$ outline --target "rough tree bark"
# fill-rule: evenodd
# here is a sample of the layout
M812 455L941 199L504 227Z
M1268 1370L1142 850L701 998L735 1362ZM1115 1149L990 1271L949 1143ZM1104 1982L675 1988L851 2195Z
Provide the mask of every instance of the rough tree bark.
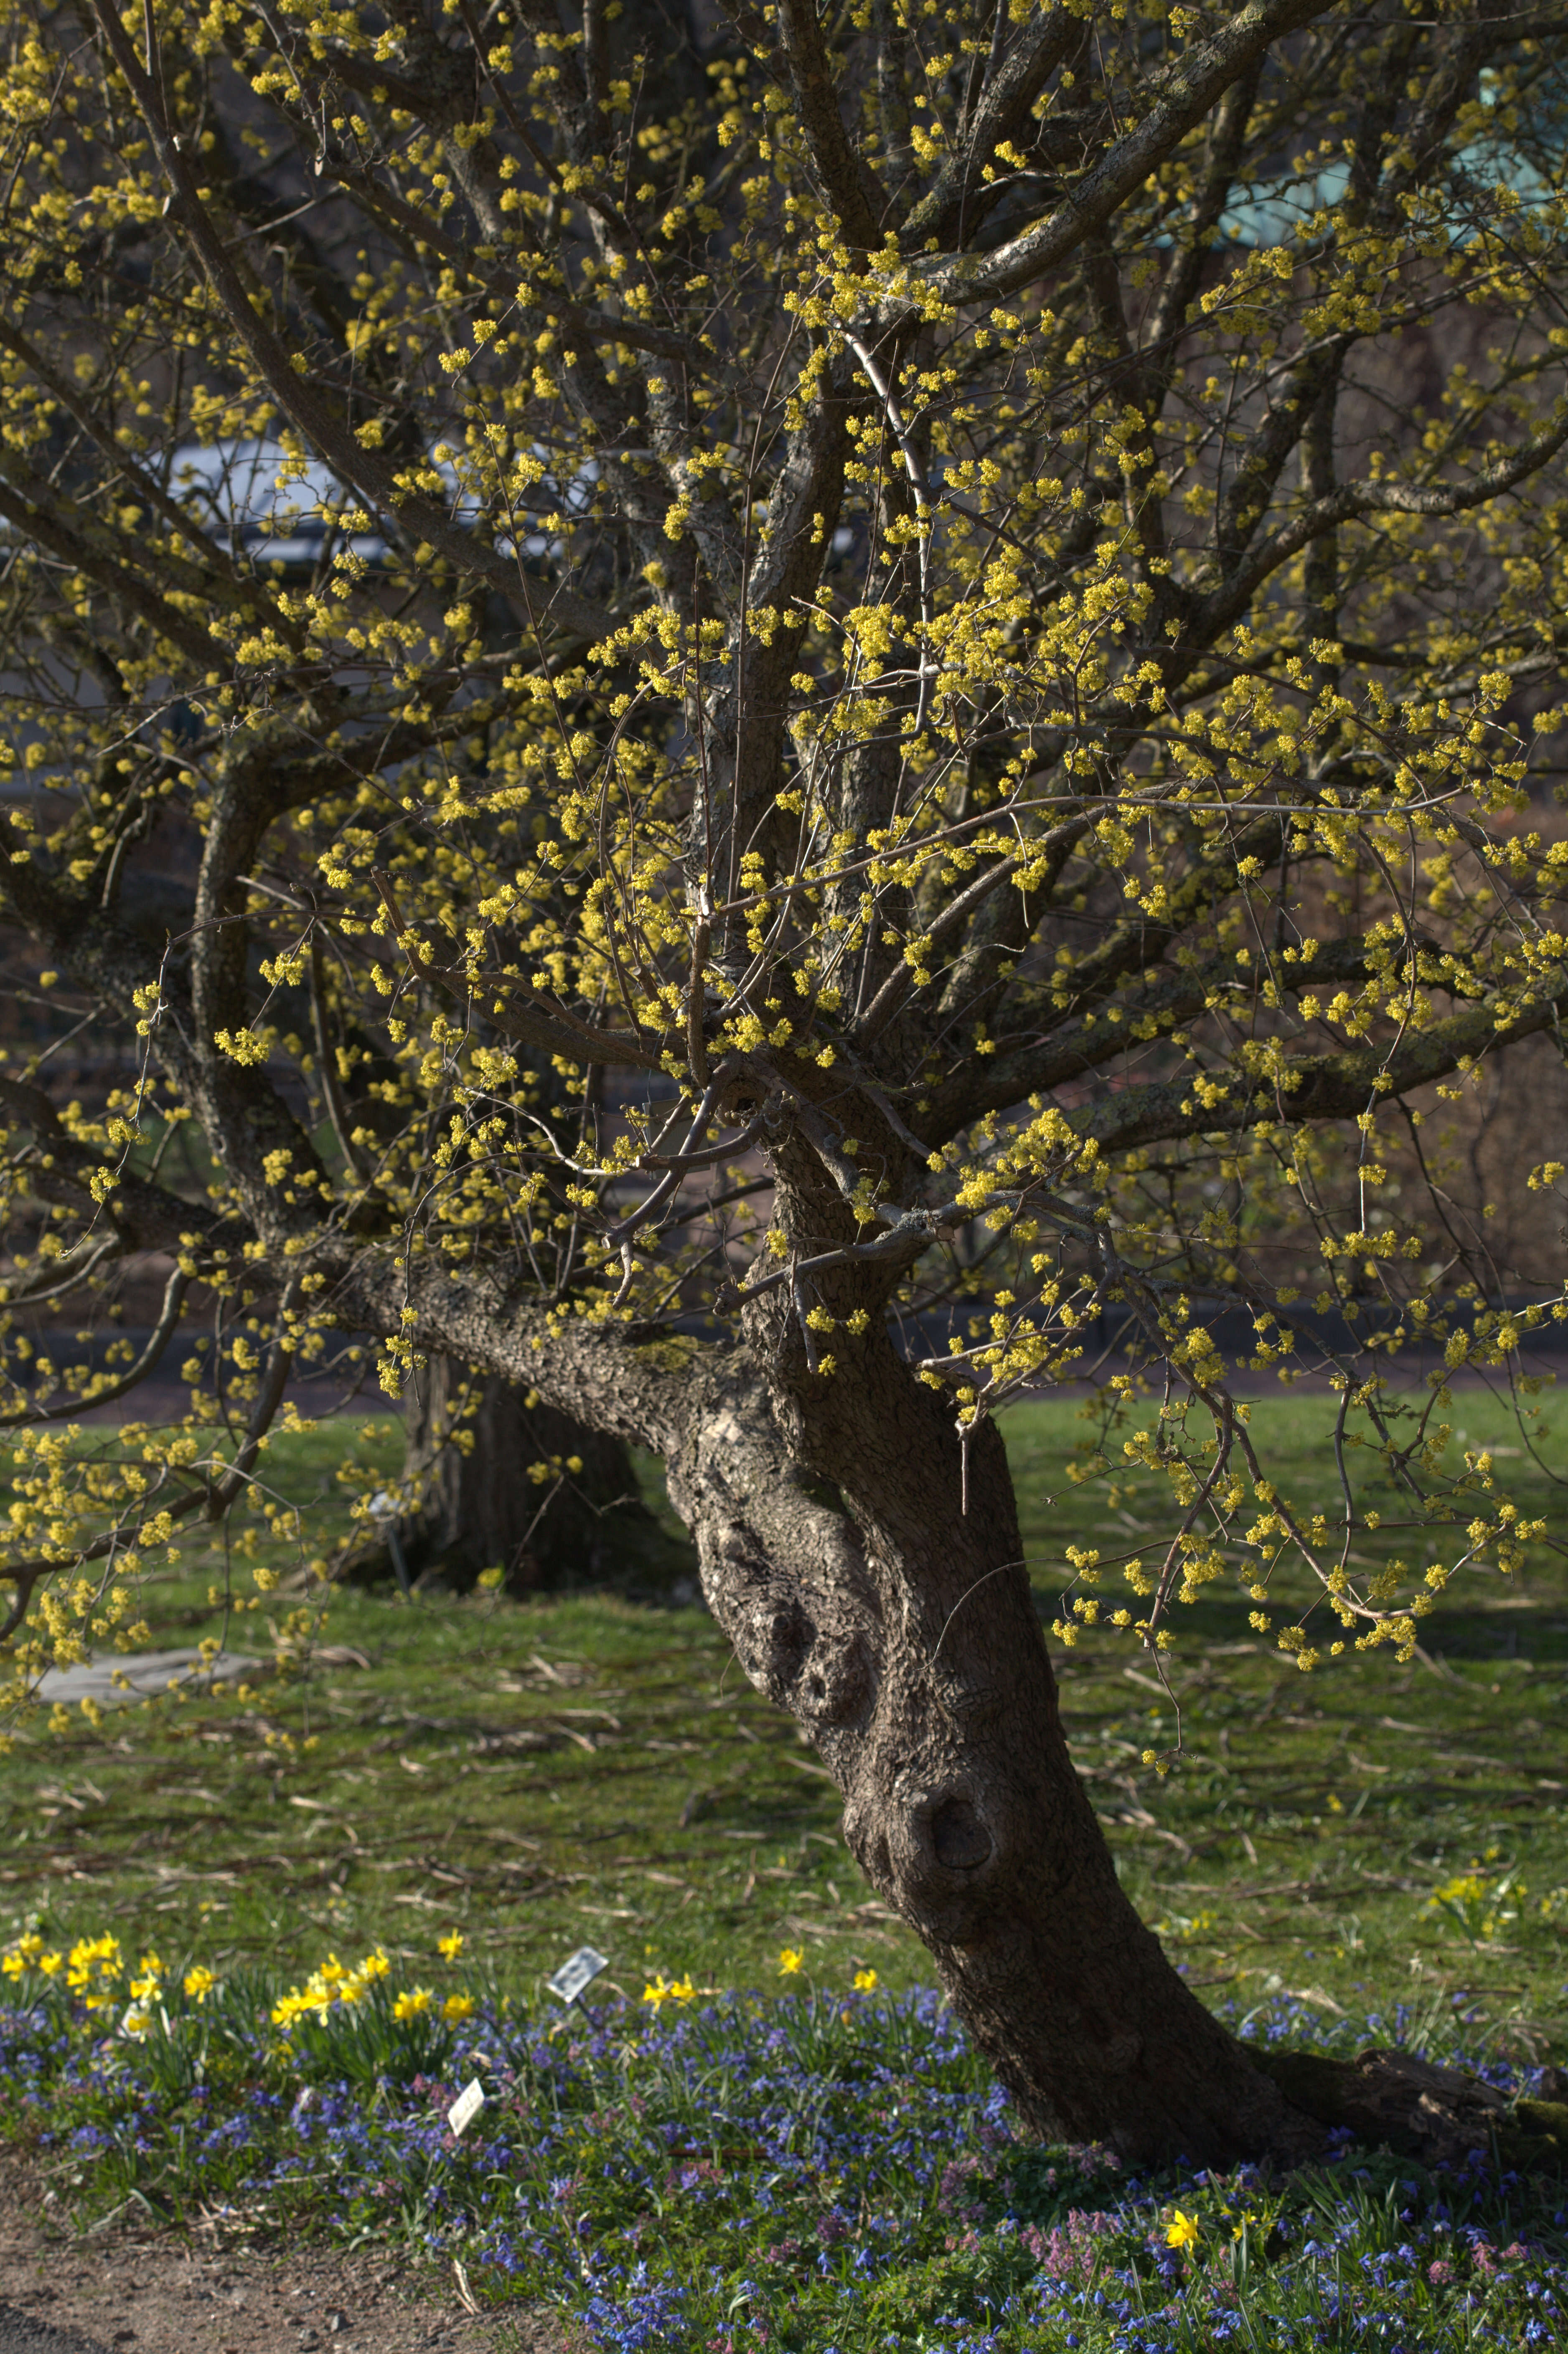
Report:
M669 1469L672 1498L697 1537L705 1595L753 1684L805 1727L844 1795L844 1837L872 1883L931 1950L948 1994L1033 2130L1054 2138L1106 2139L1129 2160L1298 2153L1318 2138L1179 1978L1120 1887L1104 1837L1066 1748L1055 1683L1025 1573L1004 1446L990 1428L973 1445L964 1513L959 1443L940 1405L874 1331L855 1365L834 1373L832 1412L778 1415L757 1361L743 1348L713 1370ZM810 1440L809 1469L791 1459L783 1418Z

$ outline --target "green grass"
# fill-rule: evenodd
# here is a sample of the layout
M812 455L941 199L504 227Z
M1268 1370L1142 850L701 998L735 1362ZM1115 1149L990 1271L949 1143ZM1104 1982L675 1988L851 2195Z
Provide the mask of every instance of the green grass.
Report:
M38 1924L56 1944L106 1929L178 1965L311 1967L330 1948L422 1959L452 1925L502 1984L524 1993L585 1939L611 1956L610 1978L634 1997L653 1969L723 1988L773 1981L781 1946L799 1946L834 1982L867 1964L893 1988L930 1978L923 1950L872 1897L837 1837L837 1795L791 1725L752 1693L705 1613L587 1593L522 1601L342 1591L289 1678L257 1680L251 1698L170 1702L51 1735L36 1724L7 1761L0 1816L0 1932ZM1175 1745L1176 1723L1146 1659L1125 1639L1087 1638L1061 1663L1071 1737L1127 1885L1210 1999L1246 2007L1288 1988L1324 2009L1468 1993L1520 2058L1556 2047L1568 1998L1568 1578L1546 1566L1513 1582L1477 1575L1422 1626L1424 1658L1401 1668L1386 1651L1303 1676L1248 1627L1249 1601L1215 1585L1181 1619L1173 1687L1181 1705L1183 1760L1164 1778L1139 1761ZM1072 1485L1065 1469L1084 1427L1068 1402L1021 1408L1008 1424L1033 1570L1047 1619L1056 1616L1064 1545L1155 1543L1152 1489ZM306 1506L305 1549L328 1553L349 1525L334 1469L346 1454L385 1474L397 1459L397 1429L383 1420L280 1439L267 1458L273 1487ZM1251 1426L1281 1480L1306 1503L1333 1506L1332 1399L1299 1394L1257 1402ZM156 1646L192 1644L224 1629L222 1549L194 1537L144 1599ZM227 1620L229 1646L269 1652L303 1606L285 1583ZM1448 1417L1472 1444L1520 1445L1500 1405L1458 1392ZM1525 1455L1503 1459L1522 1507L1563 1524L1551 1480ZM1474 1864L1480 1893L1434 1910L1430 1899ZM1545 1462L1568 1470L1560 1409L1547 1406ZM291 1570L299 1548L269 1537L257 1557ZM231 1599L250 1595L244 1563L231 1568Z

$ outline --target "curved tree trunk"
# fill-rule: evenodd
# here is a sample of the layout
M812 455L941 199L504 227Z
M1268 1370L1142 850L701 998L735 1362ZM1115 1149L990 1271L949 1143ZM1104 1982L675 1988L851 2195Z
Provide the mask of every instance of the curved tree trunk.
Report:
M629 1450L620 1438L589 1429L499 1375L471 1371L448 1356L436 1355L410 1379L406 1395L406 1484L412 1501L397 1532L409 1575L433 1575L464 1590L487 1568L500 1567L510 1591L605 1579L630 1571L668 1578L662 1534L641 1500Z
M846 1841L875 1888L928 1947L951 2001L1033 2131L1051 2138L1105 2141L1137 2164L1320 2155L1323 2131L1189 1990L1128 1898L1067 1749L1054 1677L1026 1574L1005 1447L992 1424L972 1435L966 1490L950 1394L925 1386L889 1340L884 1309L899 1270L890 1252L818 1273L812 1288L833 1323L831 1358L818 1359L793 1282L767 1276L743 1297L741 1340L723 1343L666 1328L631 1337L582 1317L546 1326L459 1289L443 1270L357 1272L340 1311L537 1388L561 1412L662 1456L672 1503L694 1537L705 1594L754 1686L798 1719L841 1788ZM792 1134L772 1139L777 1222L800 1258L855 1237L857 1214L817 1183Z
M834 1319L830 1371L812 1356L791 1286L756 1289L743 1309L743 1341L723 1345L668 1330L630 1341L581 1318L544 1332L461 1299L440 1271L420 1290L414 1341L430 1352L442 1345L538 1387L559 1410L662 1455L672 1502L695 1539L705 1595L754 1686L799 1720L842 1792L844 1837L871 1882L928 1947L951 2001L1033 2131L1052 2138L1105 2141L1133 2163L1319 2155L1323 2134L1187 1988L1120 1887L1107 1845L1069 1756L1046 1648L1027 1578L1005 1448L993 1425L973 1435L966 1490L950 1397L924 1385L888 1339L877 1288L897 1279L885 1258L819 1277L816 1295ZM842 1205L793 1183L801 1161L787 1136L774 1145L778 1215L800 1255L856 1229ZM396 1293L364 1297L366 1319L397 1320L408 1297L400 1273Z
M874 1328L862 1342L836 1343L838 1368L770 1396L754 1360L737 1352L687 1426L686 1444L670 1466L672 1497L696 1533L706 1595L752 1681L807 1727L844 1795L844 1836L870 1880L929 1947L952 2002L1034 2131L1054 2138L1106 2140L1130 2160L1217 2160L1317 2147L1320 2137L1188 1989L1127 1897L1064 1738L1055 1684L1027 1580L1004 1446L993 1426L975 1435L963 1511L959 1449L949 1415ZM843 1510L821 1500L821 1482L835 1484Z
M845 1839L873 1883L928 1947L954 2007L1011 2093L1027 2127L1046 2137L1104 2141L1136 2164L1320 2156L1325 2125L1371 2115L1367 2085L1298 2082L1242 2045L1197 2001L1120 1888L1103 1834L1066 1750L1054 1678L1025 1571L1005 1449L993 1426L974 1434L965 1498L950 1401L925 1386L892 1347L880 1314L857 1331L835 1295L834 1370L812 1372L800 1325L776 1289L745 1306L746 1341L724 1344L666 1330L630 1340L582 1319L546 1331L463 1299L439 1269L420 1283L412 1332L423 1351L446 1347L546 1392L556 1408L662 1455L672 1501L695 1539L705 1594L754 1685L801 1723L843 1793ZM404 1316L408 1280L377 1272L348 1295L353 1311L390 1327ZM1428 2125L1437 2095L1427 2073L1404 2102L1414 2144L1441 2156Z

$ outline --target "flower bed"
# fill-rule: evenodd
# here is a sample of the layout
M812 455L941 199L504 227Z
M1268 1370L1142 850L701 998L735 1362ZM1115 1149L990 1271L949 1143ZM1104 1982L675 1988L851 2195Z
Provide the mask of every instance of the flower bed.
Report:
M604 2349L731 2354L759 2348L818 2354L1080 2348L1087 2354L1339 2345L1428 2350L1548 2345L1568 2329L1565 2195L1496 2176L1483 2158L1447 2176L1349 2150L1319 2170L1272 2180L1253 2170L1128 2178L1103 2150L1032 2147L1013 2137L1006 2099L934 1997L885 1999L868 1971L845 1989L812 1984L790 1951L782 1995L721 1995L660 1974L640 2003L526 2016L468 1974L455 1932L407 1979L379 1950L350 1965L330 1956L302 1985L124 1955L110 1935L55 1954L29 1936L5 1956L0 2029L0 2132L32 2147L52 2181L81 2207L101 2213L133 2198L169 2219L203 2211L257 2227L401 2240L461 2267L474 2296L562 2307ZM1298 2005L1277 2003L1247 2031L1296 2043L1413 2039L1408 2018L1341 2022L1327 2036ZM475 2080L484 2102L460 2134L449 2112ZM1460 2061L1468 2022L1457 2019L1433 2055Z

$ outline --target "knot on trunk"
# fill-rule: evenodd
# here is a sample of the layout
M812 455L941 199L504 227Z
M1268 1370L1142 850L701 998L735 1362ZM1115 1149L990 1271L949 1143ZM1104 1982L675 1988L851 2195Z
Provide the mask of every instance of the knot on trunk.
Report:
M836 1618L824 1628L799 1599L790 1598L754 1610L736 1644L742 1665L753 1683L801 1719L817 1727L842 1724L862 1714L873 1684L872 1660L863 1635Z
M930 1818L931 1842L937 1860L945 1869L965 1872L976 1871L991 1858L995 1844L969 1798L955 1795L939 1805Z
M851 1802L844 1818L845 1837L872 1878L891 1893L907 1915L927 1924L946 1942L959 1947L971 1944L982 1934L1003 1843L973 1788L953 1784L896 1793L889 1808L874 1778Z

